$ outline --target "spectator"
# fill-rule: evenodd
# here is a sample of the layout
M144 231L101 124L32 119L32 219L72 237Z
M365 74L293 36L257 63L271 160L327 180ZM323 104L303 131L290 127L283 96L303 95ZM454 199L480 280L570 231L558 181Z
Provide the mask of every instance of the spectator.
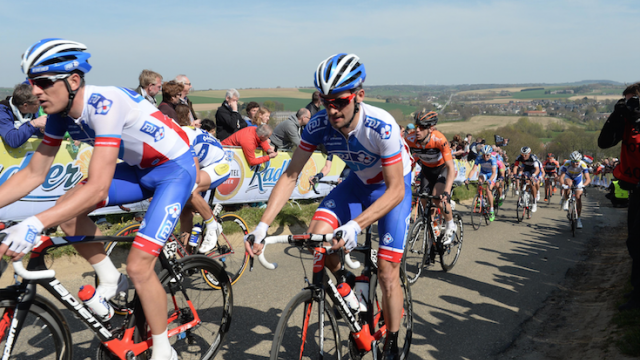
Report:
M406 137L414 133L415 131L415 125L413 123L409 123L406 128L405 137Z
M17 148L24 144L31 136L42 134L47 119L46 115L35 118L34 114L38 112L39 106L38 98L32 94L32 87L27 84L20 84L15 87L12 97L7 97L7 99L0 102L0 135L4 143L13 148Z
M405 134L405 127L401 125L400 126L400 134L401 138L403 138L404 140Z
M305 108L309 111L311 115L309 116L313 117L320 109L321 102L320 93L319 91L315 91L312 95L312 100Z
M180 103L180 97L182 93L183 89L183 85L172 80L163 84L162 85L162 102L157 108L165 115L177 121L177 115L175 109L176 105Z
M252 123L253 119L253 118L258 110L259 110L260 106L257 102L252 101L247 104L245 109L246 111L247 116L242 117L246 122L248 127L249 126L258 126Z
M215 116L216 122L218 139L222 141L241 129L247 127L247 123L243 119L241 115L238 111L238 103L240 96L236 89L229 89L226 93L225 100L221 106L218 109Z
M193 125L198 118L197 114L194 109L191 100L186 96L192 91L192 85L189 79L186 75L183 74L176 76L175 81L183 85L183 90L180 98L180 102L188 106L190 110L190 114L189 115L190 119L190 123Z
M213 136L215 137L216 133L216 125L213 120L209 119L203 119L201 122L201 129L208 132L209 133Z
M270 110L265 107L260 107L254 115L253 120L254 121L252 121L255 126L259 126L264 124L268 124L268 123L270 119Z
M181 127L186 126L193 126L191 125L190 114L190 108L185 104L180 103L175 106L176 117L175 120Z
M273 151L269 145L268 140L272 133L272 129L266 124L255 127L248 127L241 129L222 141L222 145L233 146L241 146L247 162L251 166L258 165L268 161L277 156L277 152ZM255 152L259 145L268 154L261 157L256 158Z
M270 138L272 143L275 147L275 149L290 150L294 145L298 147L301 139L301 129L310 121L310 113L308 109L302 108L294 115L292 115L287 119L278 124L274 130Z
M456 134L456 136L455 134L451 143L452 154L456 159L460 160L467 155L464 150L464 146L462 144L462 140L460 135Z
M139 77L139 85L135 91L146 99L155 106L157 107L157 103L155 97L162 89L162 81L163 79L161 75L153 71L144 69L141 73Z

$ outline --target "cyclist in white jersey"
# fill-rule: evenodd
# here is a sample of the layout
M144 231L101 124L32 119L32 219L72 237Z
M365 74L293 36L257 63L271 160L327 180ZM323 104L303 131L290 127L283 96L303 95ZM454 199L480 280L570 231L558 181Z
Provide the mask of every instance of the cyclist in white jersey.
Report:
M0 188L0 208L20 199L44 182L67 130L73 139L88 143L94 147L88 170L88 178L59 199L55 206L27 219L3 232L8 234L0 247L0 255L7 255L17 260L32 249L35 239L45 228L60 225L67 235L100 235L100 231L87 215L98 207L134 202L154 196L140 230L137 234L127 260L127 271L136 289L151 330L153 344L152 359L178 359L167 338L167 313L166 294L154 270L156 259L167 239L171 234L196 179L196 162L191 153L187 136L176 123L162 114L151 104L132 90L113 87L84 86L84 76L91 68L87 61L90 55L83 44L61 39L44 39L29 47L23 56L22 69L29 79L44 111L49 115L43 140L26 167L9 178ZM113 297L121 286L128 287L126 277L122 276L105 254L101 243L75 244L78 252L92 264L100 281L97 292L106 299Z
M581 197L583 192L583 188L589 184L591 180L586 163L582 159L582 155L577 151L575 151L570 154L570 159L563 164L560 169L560 178L559 180L562 185L562 207L564 211L568 210L568 201L569 190L572 185L575 185L576 189L575 193L576 195L577 224L576 228L581 229L583 226L580 220L582 204Z
M334 250L344 246L349 251L357 245L357 236L362 229L377 221L380 238L378 257L378 271L383 297L383 309L388 330L385 345L385 359L399 359L397 340L402 314L403 295L399 280L399 272L411 207L410 156L400 136L400 128L391 115L383 110L363 103L365 95L362 85L366 75L364 67L357 56L352 54L337 54L320 63L316 72L315 86L320 92L325 109L317 113L305 128L300 145L295 151L289 165L274 187L260 223L250 235L255 236L256 242L254 246L244 245L251 254L260 254L262 250L261 242L266 235L269 225L289 198L296 184L298 176L317 145L324 144L328 153L339 157L351 168L351 174L333 190L322 202L312 220L308 232L343 234L339 243L334 243ZM326 266L333 272L339 270L337 255L327 257Z

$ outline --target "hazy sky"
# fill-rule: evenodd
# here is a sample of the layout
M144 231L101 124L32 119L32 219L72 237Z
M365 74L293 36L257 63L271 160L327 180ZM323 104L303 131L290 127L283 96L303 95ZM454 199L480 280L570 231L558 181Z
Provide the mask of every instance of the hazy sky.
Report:
M59 37L81 42L88 46L93 69L87 76L88 84L136 87L140 70L148 68L161 73L167 81L181 73L187 74L196 89L250 88L312 86L314 72L319 62L336 52L356 53L367 68L367 85L406 84L550 83L605 79L631 83L640 79L637 62L639 58L640 10L637 0L587 0L483 1L461 0L383 1L223 1L69 1L0 0L0 20L3 36L0 53L0 86L11 87L25 78L19 69L20 57L26 48L42 38Z

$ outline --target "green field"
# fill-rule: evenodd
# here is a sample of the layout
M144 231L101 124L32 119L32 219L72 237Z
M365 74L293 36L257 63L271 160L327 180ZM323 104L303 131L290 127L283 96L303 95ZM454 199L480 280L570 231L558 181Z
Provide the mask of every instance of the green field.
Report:
M567 99L573 96L577 96L574 94L545 94L545 91L551 88L546 88L544 89L538 90L524 91L512 93L512 98L515 99ZM555 89L550 89L555 91Z
M194 104L204 104L217 103L221 103L226 99L222 98L217 98L198 96L193 96L189 95L188 97L192 102Z

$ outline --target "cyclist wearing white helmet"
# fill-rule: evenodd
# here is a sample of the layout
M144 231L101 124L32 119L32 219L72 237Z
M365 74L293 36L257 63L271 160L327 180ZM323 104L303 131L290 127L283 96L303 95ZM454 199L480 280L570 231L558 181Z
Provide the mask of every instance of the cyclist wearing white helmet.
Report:
M559 180L563 187L562 196L562 206L563 210L568 210L568 202L569 190L572 185L575 185L576 189L576 206L578 215L576 228L580 229L583 227L580 219L582 203L581 201L582 189L588 185L591 181L588 169L586 163L582 159L582 155L577 151L575 151L570 154L569 159L564 163L560 169L560 178Z
M521 174L531 180L531 188L534 200L531 210L533 212L537 212L537 204L538 194L542 172L541 164L535 154L531 154L531 148L525 146L521 148L521 154L515 161L512 168L512 173L516 176ZM516 183L517 185L517 189L521 189L519 179ZM515 194L519 194L519 190L517 190Z
M53 207L27 219L4 231L7 235L0 248L0 256L5 254L17 260L34 247L34 238L47 228L59 225L67 235L100 235L100 231L87 215L99 207L135 202L154 197L136 236L127 261L127 271L136 289L152 334L153 346L152 359L178 359L167 338L167 313L166 294L154 270L156 258L173 229L196 180L197 161L191 153L187 135L170 119L161 114L154 106L132 90L114 87L85 86L84 76L91 68L87 61L90 56L83 44L61 39L44 39L29 47L23 56L22 68L48 117L44 138L26 167L13 175L0 188L0 208L22 198L45 181L66 132L75 140L83 141L94 147L88 170L88 178L62 196ZM92 264L100 281L97 291L103 298L110 299L119 291L128 289L128 282L105 254L102 243L80 244L75 245L78 252Z
M492 154L493 150L490 145L485 145L479 149L479 153L469 174L469 177L464 181L468 184L469 179L474 177L475 173L479 168L480 172L478 179L480 187L482 183L486 181L488 189L487 196L489 200L490 212L489 221L495 221L494 205L493 188L495 188L498 171L498 166L496 157Z
M298 176L317 145L323 144L329 154L334 154L342 159L351 170L351 174L326 196L313 217L308 232L317 234L342 233L342 238L339 243L334 243L334 250L344 246L349 251L357 245L357 235L366 227L377 221L380 240L378 255L379 278L383 296L383 306L388 331L385 343L385 359L399 359L397 338L402 316L403 295L399 281L399 273L411 208L410 156L400 136L400 128L392 116L382 109L363 103L365 92L362 86L366 76L365 69L355 54L337 54L321 62L315 74L314 85L320 91L324 109L317 113L304 129L300 145L295 151L289 165L274 187L260 223L251 234L256 238L254 246L245 245L250 254L260 254L268 227L289 198L296 184ZM327 257L326 265L333 273L339 270L338 256Z

